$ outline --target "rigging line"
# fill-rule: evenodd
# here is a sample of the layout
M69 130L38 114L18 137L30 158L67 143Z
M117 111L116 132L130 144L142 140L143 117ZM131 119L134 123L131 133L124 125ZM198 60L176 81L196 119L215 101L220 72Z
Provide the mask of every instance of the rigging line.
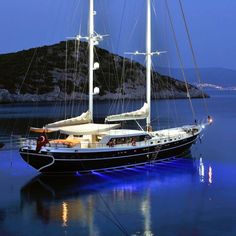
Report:
M121 230L121 232L125 233L123 234L126 235L127 235L126 232L124 232L123 230L117 222L114 221L116 220L114 220L106 214L100 210L98 208L98 212L99 212L105 217L109 220L117 227Z
M151 3L154 15L157 16L157 13L154 2L152 0Z
M74 58L73 62L73 66L72 83L72 87L71 104L71 112L70 116L73 117L74 115L75 106L75 102L76 94L75 95L76 89L76 81L78 69L78 56L79 40L78 42L78 46L77 43L77 39L73 40L75 41L71 41L74 42L74 45L73 60Z
M200 85L202 81L199 68L197 62L195 54L193 47L192 41L190 35L188 26L187 22L183 8L182 2L183 1L179 0L180 9L181 9L182 16L184 23L188 39L188 41L190 46L191 52L192 55L195 68L196 75L199 83ZM208 114L208 107L206 102L206 98L202 88L200 90L202 94L203 99L205 106L206 111Z
M135 30L139 21L139 18L136 18L136 20L134 24L133 28L130 32L130 36L128 38L127 42L130 42L132 37L133 37L133 36L135 32Z
M110 72L116 70L111 69L111 66L113 69L113 63L109 63L114 60L114 55L108 55L108 59L106 60L109 60L108 65L107 64L105 69L104 64L102 60L101 61L102 57L101 56L103 52L101 51L105 50L97 47L94 47L94 51L96 58L96 59L100 64L101 66L98 72L97 76L94 77L94 82L101 86L100 87L101 91L108 91L109 93L111 86L111 78L112 76ZM110 114L112 109L112 106L117 107L115 103L117 98L116 99L112 99L112 104L113 105L109 106L109 110L108 114ZM102 80L98 81L97 77L98 78L102 78ZM108 66L108 72L107 74L106 69Z
M67 98L66 100L67 96L67 81L68 65L68 54L67 56L68 52L68 42L66 39L66 48L65 63L65 75L64 90L65 95L64 100L65 104L64 105L64 117L66 120L67 116L67 104L66 106Z
M73 84L72 87L72 101L71 116L72 117L74 112L75 100L75 84L77 72L76 69L77 71L77 60L76 62L77 58L77 39L75 39L74 42L74 56L73 71L74 69L72 77Z
M73 10L72 14L70 15L72 15L71 20L72 24L74 22L78 22L78 20L76 20L77 14L78 11L79 13L79 8L81 10L79 15L82 16L79 18L83 19L83 14L81 13L83 13L82 9L84 9L79 5L83 5L81 4L81 0L77 1L79 0L75 0L72 4ZM80 24L81 26L81 23Z
M130 235L126 229L120 222L119 220L114 213L108 204L105 200L100 192L98 192L98 193L104 204L110 213L113 218L117 221L117 223L120 227L119 226L120 230L125 234L123 235L128 235L126 236Z
M76 65L74 66L76 66L75 71L75 75L74 86L75 84L74 89L75 94L77 91L78 93L78 88L76 92L76 89L78 86L80 82L79 77L78 79L80 70L79 64L80 48L80 42L81 41L77 40L76 45L77 46L76 53L76 57L75 61ZM75 95L76 97L76 94Z
M176 48L180 64L181 68L182 75L184 80L187 93L187 95L191 109L194 120L195 120L196 116L193 105L191 100L191 96L190 95L188 86L185 73L183 67L184 69L183 60L181 56L180 49L178 44L176 35L173 23L172 16L171 18L168 2L168 0L165 0L165 3L168 15L169 20L173 35Z
M174 98L173 100L174 94L174 86L172 81L170 81L170 78L173 78L173 76L171 72L171 68L170 55L171 54L167 53L165 58L166 64L167 62L168 71L167 73L169 77L168 82L171 94L172 99L171 104L173 104L174 110L173 108L173 113L175 116L175 117L174 121L176 126L177 126L178 115L177 114L176 100ZM167 51L169 51L168 49L170 49L168 37L168 31L167 27L168 23L168 16L165 10L164 11L165 7L163 5L163 12L165 12L164 23L165 27L164 28L164 35L163 39L165 43L166 41L167 46Z
M140 130L144 131L143 127L141 126L137 120L135 120L136 123L140 129Z
M126 6L126 2L125 0L123 6L122 11L121 24L120 24L118 37L117 44L117 49L119 52L119 48L120 42L121 34L123 27L124 14Z
M121 79L122 93L123 96L122 101L122 112L124 112L124 107L125 97L124 99L125 95L124 97L125 83L125 68L126 70L125 64L126 66L126 61L125 57L123 57L123 61L122 70Z
M38 48L35 48L34 52L28 67L23 79L23 80L19 88L19 94L25 81L27 76L32 64L37 52Z
M109 59L108 60L112 63L108 63L109 73L107 74L104 70L103 66L100 67L100 70L99 70L102 75L103 76L97 75L103 78L102 83L97 81L95 76L95 82L99 83L97 84L103 87L103 91L105 88L106 87L109 92L110 90L113 78L110 72L113 72L114 77L116 78L115 81L119 80L118 79L118 75L117 68L114 61L118 56L112 54L108 56ZM104 65L104 64L101 59L101 54L103 49L95 47L94 52L95 52L96 60L102 65ZM109 109L109 111L111 111L112 110L112 106L114 107L118 108L119 102L118 104L120 94L114 99L112 99L112 105ZM118 82L117 87L117 88L121 88L120 84Z
M174 111L175 117L175 121L176 123L179 116L178 115L176 101L177 100L173 99L172 100L174 104ZM172 75L171 69L170 60L169 56L167 56L168 72L169 77L172 78L173 78ZM174 86L172 82L170 86L170 87L172 95L173 97L174 95Z
M166 125L169 129L171 127L171 123L170 121L172 116L170 110L171 112L171 108L170 106L172 93L171 88L171 83L169 79L166 75L162 76L163 80L162 81L162 85L164 90L166 87L166 91L170 91L163 94L164 101L162 102L164 103L165 101L166 105L167 116L166 121L167 121ZM167 40L167 30L166 23L165 21L165 26L163 22L164 27L161 27L160 37L158 38L161 38L160 42L166 42ZM169 53L167 53L160 57L159 58L160 64L164 65L162 64L168 59L166 59L169 55ZM163 4L160 4L159 9L160 12L165 12ZM158 22L158 18L157 20L156 18L157 22ZM161 8L162 6L162 10ZM157 14L156 17L157 18Z
M105 86L108 90L109 86L107 82L106 79L104 79L106 76L104 72L103 65L103 61L101 60L102 56L101 58L101 52L105 49L98 48L100 47L95 46L94 49L94 60L98 62L100 66L98 71L95 70L94 75L94 84L100 85L101 86L100 89L103 90L101 89L105 90ZM102 74L101 78L103 79L99 81L98 82L96 74L99 78L100 77L99 74Z
M121 105L120 100L122 96L121 92L120 94L121 90L120 92L121 88L121 82L119 77L118 70L119 61L118 61L114 58L115 60L112 61L112 65L114 70L114 76L117 82L116 85L116 90L118 93L117 99L116 101L118 106L117 107L116 113L117 112L118 112Z
M126 68L126 62L132 67L132 60L126 59L128 58L123 57L122 66L121 76L120 81L121 82L120 85L121 91L120 95L121 99L117 98L114 103L114 107L116 107L117 108L116 113L120 113L120 111L121 109L121 112L125 112L126 109L129 104L129 99L125 98L125 93L124 95L125 88L125 84L126 80L128 83L127 76L126 78L128 68ZM126 104L125 102L126 100Z
M86 91L85 87L87 87L83 85L83 79L81 75L82 73L82 59L81 55L83 55L83 52L85 48L85 42L78 41L78 79L77 77L78 84L77 82L79 96L78 97L80 101L81 102L77 103L77 109L78 111L81 107L82 101L84 100L83 98L83 94L85 94L85 89Z

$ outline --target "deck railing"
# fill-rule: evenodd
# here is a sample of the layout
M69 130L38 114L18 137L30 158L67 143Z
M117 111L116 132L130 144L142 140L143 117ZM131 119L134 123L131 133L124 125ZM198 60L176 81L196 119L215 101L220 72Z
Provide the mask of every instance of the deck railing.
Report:
M7 135L5 136L0 136L0 151L3 150L14 150L19 149L19 148L23 143L24 141L25 143L26 138L24 138L20 135L13 135L7 136Z

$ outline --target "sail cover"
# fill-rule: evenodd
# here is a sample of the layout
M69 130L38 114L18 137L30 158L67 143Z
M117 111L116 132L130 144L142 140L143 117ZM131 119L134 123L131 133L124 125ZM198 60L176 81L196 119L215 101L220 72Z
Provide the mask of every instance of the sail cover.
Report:
M130 120L145 119L149 115L149 111L147 103L144 103L143 107L141 109L134 111L120 114L114 115L113 115L106 117L105 121L115 121Z
M52 123L46 125L45 128L55 128L65 126L77 125L81 124L85 124L91 122L91 116L89 111L82 113L81 115L73 118L63 120Z
M120 124L104 124L88 123L90 124L86 124L70 126L60 127L59 130L62 133L70 135L70 134L77 135L97 134L98 134L102 132L108 131L112 129L119 128L120 126Z

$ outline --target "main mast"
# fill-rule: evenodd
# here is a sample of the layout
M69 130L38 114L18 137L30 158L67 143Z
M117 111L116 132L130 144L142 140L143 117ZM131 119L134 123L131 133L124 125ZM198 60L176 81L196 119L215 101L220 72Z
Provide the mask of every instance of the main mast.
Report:
M91 118L92 123L93 121L93 80L94 74L93 76L94 58L94 13L94 4L93 0L90 0L89 9L89 110Z
M152 57L151 50L151 7L150 0L147 0L147 4L146 21L146 98L148 106L149 113L147 118L146 119L146 123L147 131L151 131L152 127L151 129L151 55Z

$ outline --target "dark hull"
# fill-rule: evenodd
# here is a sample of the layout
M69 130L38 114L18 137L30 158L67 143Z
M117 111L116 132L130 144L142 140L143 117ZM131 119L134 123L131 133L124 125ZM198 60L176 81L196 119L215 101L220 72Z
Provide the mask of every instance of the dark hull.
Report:
M30 165L36 169L43 173L62 173L83 172L87 172L95 170L111 169L119 167L139 165L181 155L190 149L191 145L196 141L197 135L195 136L174 142L165 144L145 147L135 147L131 149L122 149L111 148L111 151L103 151L90 153L82 152L54 152L48 153L44 152L40 153L37 153L33 151L22 148L20 151L22 158Z

